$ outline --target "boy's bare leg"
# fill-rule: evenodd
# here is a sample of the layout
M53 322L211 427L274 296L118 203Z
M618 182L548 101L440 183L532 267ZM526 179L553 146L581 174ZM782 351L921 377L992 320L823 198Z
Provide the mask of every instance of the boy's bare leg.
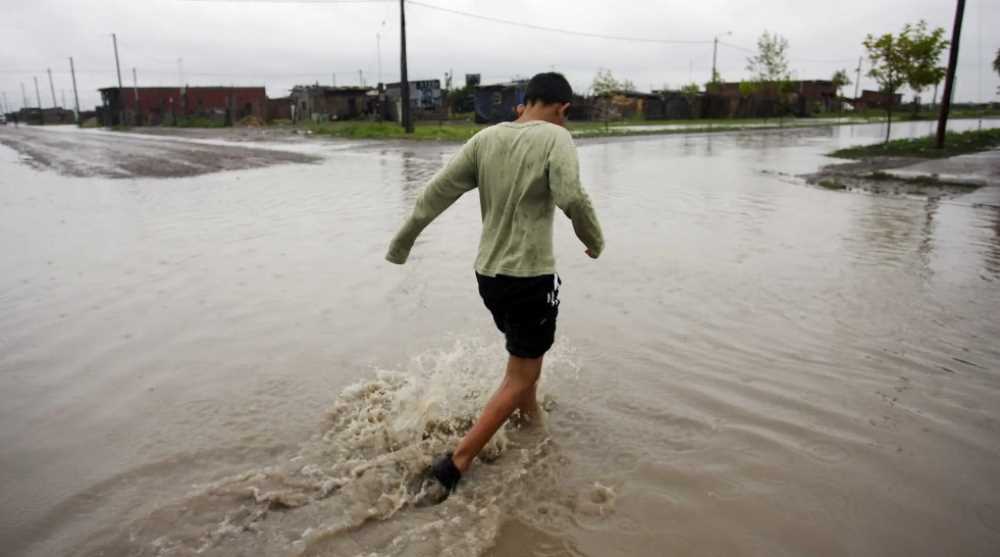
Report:
M542 367L543 357L531 359L511 355L508 361L506 372L503 382L486 405L480 418L466 434L460 442L452 456L456 468L463 473L468 469L475 457L516 409L522 410L526 417L533 418L539 414L536 398L536 386Z

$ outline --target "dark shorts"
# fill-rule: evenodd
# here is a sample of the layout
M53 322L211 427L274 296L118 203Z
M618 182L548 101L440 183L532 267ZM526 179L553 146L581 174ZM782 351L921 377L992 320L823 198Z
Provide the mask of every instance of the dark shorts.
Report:
M492 314L496 325L506 338L506 348L511 355L524 358L537 358L542 356L553 344L559 305L558 293L561 280L557 275L545 275L525 278L500 275L493 277L484 276L477 273L479 292L486 306Z

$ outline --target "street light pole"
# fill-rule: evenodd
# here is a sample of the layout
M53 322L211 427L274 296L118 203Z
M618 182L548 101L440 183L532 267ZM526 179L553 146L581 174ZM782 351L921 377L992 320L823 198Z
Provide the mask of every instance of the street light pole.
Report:
M717 55L719 40L719 34L714 37L713 51L712 74L710 81L710 83L718 83L717 60ZM722 35L724 36L728 36L732 35L732 31L729 31Z

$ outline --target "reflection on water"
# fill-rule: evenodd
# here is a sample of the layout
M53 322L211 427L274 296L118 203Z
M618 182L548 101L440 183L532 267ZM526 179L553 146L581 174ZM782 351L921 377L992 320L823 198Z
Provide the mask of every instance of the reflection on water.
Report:
M0 151L0 250L0 489L10 510L0 521L0 542L14 554L324 554L435 555L616 554L823 555L990 555L1000 541L999 435L1000 196L994 187L945 201L853 194L808 187L792 177L816 169L835 148L879 138L881 125L580 141L581 171L604 225L609 248L599 261L587 260L564 219L557 225L556 244L564 286L557 349L547 365L542 390L551 403L547 429L538 437L510 431L492 463L479 465L451 505L413 509L405 483L444 440L454 438L498 379L504 354L475 288L472 268L480 227L476 192L469 193L427 229L403 268L382 262L386 245L422 186L457 148L438 144L330 146L325 162L171 180L76 180L24 168L9 151ZM931 123L900 123L898 134L929 133Z

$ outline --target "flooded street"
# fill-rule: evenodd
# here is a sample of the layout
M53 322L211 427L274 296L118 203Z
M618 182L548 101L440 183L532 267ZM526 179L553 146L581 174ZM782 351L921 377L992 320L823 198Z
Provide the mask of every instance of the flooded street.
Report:
M557 214L555 250L563 283L556 347L546 360L541 390L549 411L545 431L504 431L445 504L416 508L409 485L430 458L458 438L500 379L507 354L478 293L472 268L480 232L478 197L471 191L425 231L402 268L383 261L386 247L426 181L458 147L452 144L273 141L242 143L77 131L0 128L0 553L7 555L492 555L497 556L734 555L995 556L1000 536L1000 186L948 198L880 196L810 187L799 177L833 161L822 156L836 148L877 141L885 128L874 124L774 131L634 137L578 141L582 175L604 227L607 250L597 262L586 258L568 220ZM893 124L894 137L930 134L934 122ZM956 121L952 130L975 128L977 121Z

